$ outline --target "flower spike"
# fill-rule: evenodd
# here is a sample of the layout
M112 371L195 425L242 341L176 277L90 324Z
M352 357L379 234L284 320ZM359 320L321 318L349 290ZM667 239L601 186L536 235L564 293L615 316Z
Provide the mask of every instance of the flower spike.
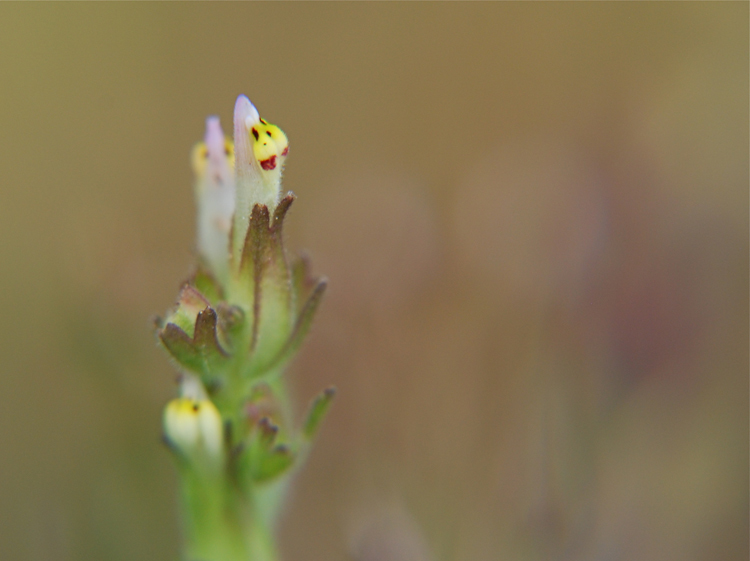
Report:
M283 244L284 222L295 197L291 192L281 197L281 176L289 148L284 131L262 119L248 98L241 95L236 102L233 124L234 144L225 137L217 117L207 118L205 140L196 145L192 155L198 211L197 230L198 267L182 287L176 305L157 326L157 338L180 371L181 396L168 403L163 414L164 440L176 456L182 481L185 534L185 558L218 561L278 561L272 538L289 480L307 455L312 441L331 402L334 390L326 390L314 401L303 427L294 422L284 369L300 345L311 324L326 287L326 279L312 277L307 259L289 259Z

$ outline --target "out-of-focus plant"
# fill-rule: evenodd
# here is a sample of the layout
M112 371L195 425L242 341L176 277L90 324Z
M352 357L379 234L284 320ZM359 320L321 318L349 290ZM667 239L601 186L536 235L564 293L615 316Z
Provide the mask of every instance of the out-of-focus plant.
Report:
M238 97L234 113L234 143L224 136L217 117L207 119L205 140L194 147L192 158L196 179L198 265L193 275L182 287L175 307L157 326L157 336L179 370L180 396L166 406L163 417L164 437L176 460L181 480L185 560L190 561L275 561L278 556L273 534L292 474L303 461L334 394L332 387L322 392L313 402L300 428L293 424L284 369L304 339L327 284L325 279L311 277L308 262L301 258L289 260L283 246L282 229L287 212L296 197L291 193L280 197L282 170L289 151L287 137L281 129L263 120L245 95Z

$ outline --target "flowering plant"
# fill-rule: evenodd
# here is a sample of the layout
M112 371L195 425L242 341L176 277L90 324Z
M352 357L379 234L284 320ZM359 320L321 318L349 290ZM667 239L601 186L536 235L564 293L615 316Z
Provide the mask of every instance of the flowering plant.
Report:
M234 143L225 137L217 117L207 118L205 140L194 147L192 158L196 181L198 263L195 272L183 286L174 309L157 323L157 337L179 370L180 395L165 407L163 419L164 439L176 458L182 485L186 561L274 561L278 558L273 533L293 471L303 460L334 395L333 387L322 392L312 403L301 428L294 428L283 370L301 344L326 287L326 279L311 277L309 263L301 257L290 261L283 247L282 228L288 211L295 198L291 192L281 198L281 174L290 148L284 131L262 119L247 97L238 97L234 113Z

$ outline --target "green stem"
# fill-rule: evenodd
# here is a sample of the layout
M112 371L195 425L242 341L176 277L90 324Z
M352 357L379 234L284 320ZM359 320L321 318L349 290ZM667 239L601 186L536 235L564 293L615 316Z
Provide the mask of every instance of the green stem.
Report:
M246 538L243 534L243 526L237 516L239 511L227 490L225 481L216 474L197 473L193 470L182 470L185 543L185 561L248 561Z
M237 488L224 480L208 474L196 475L195 471L184 470L183 475L183 498L186 539L185 561L275 561L279 559L274 540L274 524L284 492L276 483L253 487L250 502L238 493Z

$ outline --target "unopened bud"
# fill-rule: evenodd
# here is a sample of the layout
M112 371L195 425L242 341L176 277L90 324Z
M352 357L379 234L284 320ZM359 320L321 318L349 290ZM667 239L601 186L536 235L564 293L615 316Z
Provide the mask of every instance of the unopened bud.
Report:
M165 409L163 419L164 432L171 445L189 460L204 464L217 465L221 463L223 458L223 432L221 415L213 403L207 399L194 399L190 397L180 397L169 402Z
M229 248L229 239L235 202L234 168L235 164L234 147L230 139L225 138L217 117L209 117L206 123L206 132L204 142L199 143L193 148L192 163L196 178L196 199L198 211L197 224L197 244L198 252L218 279L225 280L228 270Z

